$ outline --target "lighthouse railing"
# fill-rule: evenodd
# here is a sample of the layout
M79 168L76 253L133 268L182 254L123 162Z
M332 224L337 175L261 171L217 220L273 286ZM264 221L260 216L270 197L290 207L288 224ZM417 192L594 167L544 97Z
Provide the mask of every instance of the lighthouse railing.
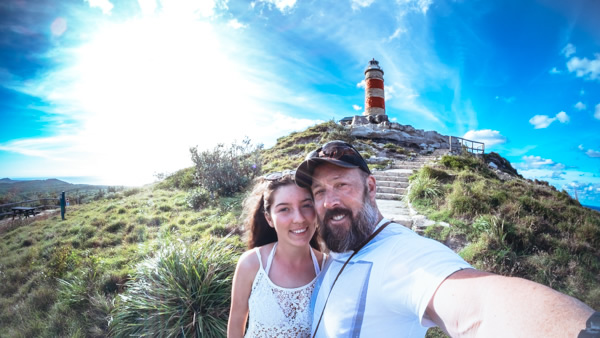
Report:
M449 141L450 153L459 153L463 151L466 151L476 155L481 155L485 154L485 143L476 141L454 136L449 136Z

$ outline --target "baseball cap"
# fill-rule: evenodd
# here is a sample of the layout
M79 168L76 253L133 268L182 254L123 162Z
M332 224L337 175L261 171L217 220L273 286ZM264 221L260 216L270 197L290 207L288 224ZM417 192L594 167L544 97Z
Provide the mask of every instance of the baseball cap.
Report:
M371 174L367 164L364 159L356 149L350 144L346 142L338 140L334 140L327 143L321 147L313 151L306 156L304 161L300 164L296 170L295 179L297 185L304 188L310 188L312 184L312 176L316 167L324 163L328 163L345 168L358 168L367 173Z

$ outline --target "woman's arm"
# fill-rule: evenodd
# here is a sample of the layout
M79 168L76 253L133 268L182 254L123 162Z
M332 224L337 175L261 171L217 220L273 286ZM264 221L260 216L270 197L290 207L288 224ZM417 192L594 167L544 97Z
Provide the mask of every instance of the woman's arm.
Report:
M248 316L248 300L251 292L252 284L259 267L259 262L254 250L249 250L242 255L238 261L233 279L232 292L232 297L228 323L227 334L228 338L242 338L246 327L246 323Z

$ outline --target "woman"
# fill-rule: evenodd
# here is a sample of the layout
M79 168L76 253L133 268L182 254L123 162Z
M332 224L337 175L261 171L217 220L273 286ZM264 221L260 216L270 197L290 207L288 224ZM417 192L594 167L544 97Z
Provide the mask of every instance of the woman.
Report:
M322 268L325 255L318 251L319 247L317 239L314 206L311 192L294 184L294 171L287 171L280 173L275 173L259 178L251 194L244 202L245 226L249 234L248 243L249 250L240 257L233 280L232 299L228 327L228 338L242 337L249 317L248 330L245 337L309 337L311 328L309 305L317 276Z

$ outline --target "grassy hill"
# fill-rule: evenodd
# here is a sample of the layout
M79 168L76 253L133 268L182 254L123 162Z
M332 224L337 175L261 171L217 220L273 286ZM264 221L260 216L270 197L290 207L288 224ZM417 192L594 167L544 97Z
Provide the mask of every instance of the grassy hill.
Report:
M142 332L151 332L155 335L177 335L183 327L189 335L220 336L227 315L230 280L237 257L244 249L239 217L245 190L223 197L207 192L194 183L196 167L181 170L159 183L141 188L108 192L96 200L69 208L64 222L58 214L46 214L25 220L5 221L0 224L0 337L34 336L38 337L63 336L86 337L125 336ZM426 230L426 235L444 242L459 240L463 247L460 254L477 267L507 275L522 276L545 284L583 300L595 308L600 307L599 262L600 214L584 208L566 194L555 190L543 183L528 181L511 174L504 181L481 161L467 157L448 157L434 167L424 169L413 177L411 193L413 204L433 219L450 223L450 227L433 226ZM333 139L353 140L342 127L328 122L279 139L274 147L259 151L263 172L293 168L318 144ZM354 140L358 148L367 157L382 149L370 140ZM391 144L385 146L399 153L411 152Z

